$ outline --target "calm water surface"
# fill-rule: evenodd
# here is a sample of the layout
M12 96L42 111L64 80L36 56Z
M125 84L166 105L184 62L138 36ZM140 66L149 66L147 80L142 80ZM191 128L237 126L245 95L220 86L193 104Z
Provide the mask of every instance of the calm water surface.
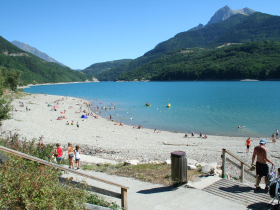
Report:
M276 128L280 129L279 121L280 113L280 82L276 81L241 82L241 81L227 81L223 82L104 82L33 86L24 90L29 93L38 93L42 92L45 94L79 97L90 100L94 102L95 105L109 107L112 102L116 108L115 110L102 110L102 115L108 119L111 114L115 120L126 124L135 125L142 125L142 127L163 130L183 132L190 132L222 135L241 136L269 136L276 131ZM145 107L146 102L150 102L151 106ZM238 125L245 127L242 129L237 129ZM170 108L166 107L168 103L172 104ZM93 101L97 97L98 101Z

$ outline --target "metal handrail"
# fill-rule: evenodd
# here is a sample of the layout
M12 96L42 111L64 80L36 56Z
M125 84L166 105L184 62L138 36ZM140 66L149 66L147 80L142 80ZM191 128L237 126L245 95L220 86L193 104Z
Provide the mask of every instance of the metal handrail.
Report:
M92 179L108 184L122 188L121 189L121 193L120 195L122 207L126 210L128 209L127 204L127 190L130 188L112 182L95 177L72 169L66 168L60 165L47 161L31 156L24 153L1 146L0 145L0 150L8 153L13 154L26 159L40 163L48 166L60 169L64 171L67 171L84 177Z

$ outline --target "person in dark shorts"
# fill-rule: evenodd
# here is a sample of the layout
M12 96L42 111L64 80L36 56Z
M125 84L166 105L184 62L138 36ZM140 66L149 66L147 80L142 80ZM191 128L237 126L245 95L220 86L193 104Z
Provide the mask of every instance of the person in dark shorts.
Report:
M246 153L247 152L248 154L250 146L251 142L250 136L246 141L245 144L247 147Z
M261 189L259 185L260 182L262 177L264 176L265 178L265 182L266 186L265 189L268 190L268 178L269 168L267 164L267 162L271 163L273 166L274 164L268 157L268 152L267 148L265 148L266 141L265 139L261 139L260 141L260 145L255 147L254 150L252 157L252 166L254 166L254 161L256 156L257 156L256 169L256 176L257 174L256 181L256 190L257 190Z

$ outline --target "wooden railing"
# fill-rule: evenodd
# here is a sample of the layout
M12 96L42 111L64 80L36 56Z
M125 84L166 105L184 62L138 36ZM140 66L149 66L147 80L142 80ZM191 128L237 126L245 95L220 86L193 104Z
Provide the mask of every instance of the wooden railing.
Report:
M111 185L116 186L121 188L121 193L112 192L104 189L96 188L91 186L90 191L98 192L98 193L102 194L121 199L121 206L124 210L128 210L127 199L127 190L130 188L115 183L98 178L72 169L66 168L61 165L60 165L50 162L31 156L24 153L19 152L2 146L0 146L0 150L8 153L13 154L26 159L43 164L51 167L60 169L61 170L70 172L81 176L95 180Z
M244 180L244 172L255 178L256 178L256 175L251 172L250 170L244 169L244 166L248 166L246 167L251 168L251 166L247 164L227 151L225 150L227 149L222 149L222 178L226 178L226 174L225 176L226 170L226 161L227 161L241 170L241 181L243 184ZM227 154L231 156L241 163L241 165L240 166L232 161L228 158L226 158L226 154Z

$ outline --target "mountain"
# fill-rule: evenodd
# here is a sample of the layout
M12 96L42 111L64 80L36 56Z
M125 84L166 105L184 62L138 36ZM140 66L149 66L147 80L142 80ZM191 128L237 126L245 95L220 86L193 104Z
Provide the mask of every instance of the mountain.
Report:
M278 41L268 41L250 42L242 44L233 44L229 46L220 48L191 48L179 49L141 66L130 71L122 74L115 80L119 81L133 81L150 80L154 81L187 80L237 80L246 79L269 80L280 80L280 66L279 62L280 58L280 40Z
M226 6L220 9L214 14L206 25L206 26L219 22L223 21L227 19L233 15L237 14L241 14L250 15L257 11L255 11L246 7L246 8L234 10L231 10L226 4Z
M93 75L95 77L102 73L109 71L109 70L121 65L130 61L132 61L132 59L123 59L119 60L112 61L97 63L93 64L85 69L80 72L82 72L86 74Z
M120 79L119 75L135 70L140 67L152 62L154 60L158 59L163 56L171 54L181 49L192 48L212 48L229 45L232 43L244 43L258 41L265 41L267 40L280 41L280 17L257 12L255 12L250 15L236 14L225 20L214 24L209 25L198 30L182 32L176 35L172 38L166 41L160 43L153 49L149 51L142 56L128 63L119 66L103 74L100 74L98 79L101 81Z
M31 46L22 42L16 41L17 40L10 42L19 48L23 50L31 53L48 62L52 62L57 63L63 66L65 66L65 65L57 61L46 54Z
M17 47L5 39L0 35L0 66L9 69L15 69L21 71L20 84L23 85L35 83L47 83L70 82L74 82L81 81L92 80L92 76L84 74L80 72L72 70L68 67L59 65L59 64L51 62L47 62L44 60L36 56Z
M207 26L223 21L236 14L239 14L248 15L252 14L257 11L255 11L251 9L246 7L246 8L234 10L231 10L229 6L226 5L226 6L218 10L211 18L205 26L203 24L199 24L198 26L191 29L188 31L198 30L206 26Z
M147 63L179 48L205 47L210 44L217 40L221 36L227 33L236 25L242 22L248 16L237 14L226 20L203 28L199 30L183 32L179 33L172 38L166 41L160 43L153 49L147 52L142 56L128 63L119 66L104 73L99 74L97 78L100 81L112 81L120 75Z

